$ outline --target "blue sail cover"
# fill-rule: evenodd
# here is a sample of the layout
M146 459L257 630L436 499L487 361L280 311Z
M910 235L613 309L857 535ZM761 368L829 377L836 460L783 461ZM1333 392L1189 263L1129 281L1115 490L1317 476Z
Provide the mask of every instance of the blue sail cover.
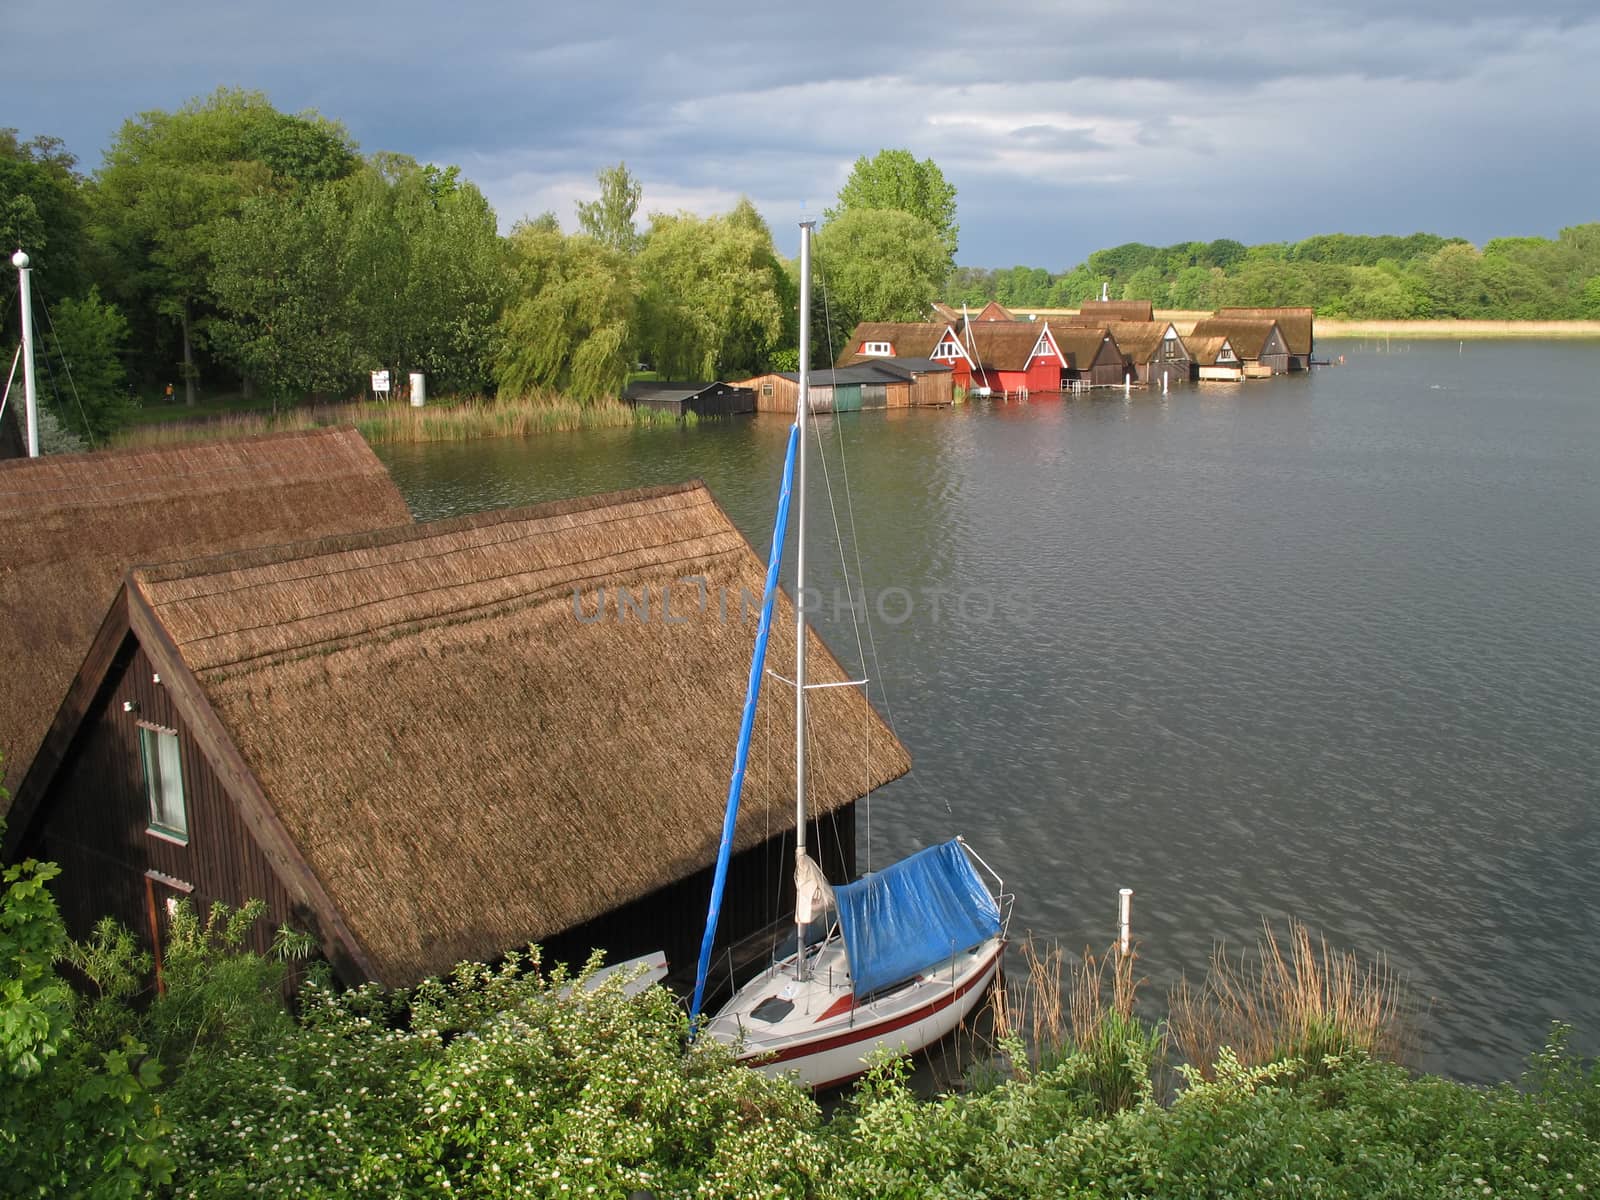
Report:
M860 998L900 982L1001 932L999 907L956 839L921 851L859 881L834 888L856 996Z

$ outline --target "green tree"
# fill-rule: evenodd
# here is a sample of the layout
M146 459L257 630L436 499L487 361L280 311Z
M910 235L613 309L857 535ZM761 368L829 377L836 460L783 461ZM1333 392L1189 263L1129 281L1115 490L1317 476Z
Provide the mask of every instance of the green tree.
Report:
M0 128L0 247L4 247L7 263L11 252L20 247L29 253L35 286L49 303L78 294L88 285L85 258L87 210L82 181L75 169L75 159L64 150L59 139L42 135L21 143L14 128Z
M1226 273L1218 266L1208 267L1197 265L1180 271L1170 287L1170 303L1174 308L1193 311L1213 310L1220 307Z
M212 282L220 314L213 326L213 341L247 375L280 396L356 390L369 369L383 367L422 372L445 390L482 390L489 385L499 309L504 293L504 269L494 213L475 186L460 179L457 168L421 167L403 156L380 155L356 173L331 183L289 192L262 192L225 222L215 250Z
M264 192L316 185L354 164L353 150L340 130L313 114L292 118L276 111L262 93L223 88L174 112L150 111L124 123L107 152L93 192L95 221L101 238L117 266L118 299L132 309L143 309L178 326L186 403L194 403L199 370L197 351L204 345L206 328L216 304L212 287L213 257L219 238L249 199Z
M643 187L629 172L624 161L613 167L602 169L597 176L601 193L595 201L577 203L577 215L580 231L612 249L625 253L632 253L639 247L640 239L634 224Z
M49 381L48 401L61 425L86 438L91 445L101 444L130 418L134 407L128 394L122 356L128 332L127 322L115 306L103 302L95 286L81 299L65 299L56 305L47 327L45 364Z
M555 388L582 402L620 394L632 365L638 331L635 273L626 254L587 235L569 237L521 223L510 233L511 292L499 325L499 342L494 364L494 380L501 394L526 394L538 388Z
M857 323L864 321L924 321L945 277L948 263L946 245L933 225L906 211L862 208L846 211L826 224L817 238L816 264L831 301L834 343L828 351L831 360ZM814 339L826 347L826 339Z
M1146 265L1135 272L1128 279L1122 289L1122 300L1149 300L1159 307L1164 307L1168 298L1168 288L1159 270L1154 265Z
M996 273L993 298L1009 308L1015 306L1041 306L1048 303L1051 283L1049 273L1042 268L1030 268L1018 265L1006 271Z
M749 376L766 363L769 354L785 340L786 280L767 226L746 199L730 215L703 219L687 213L654 215L637 262L640 287L641 347L657 371L671 377L702 379Z
M251 199L219 240L212 279L220 314L212 329L213 342L250 380L265 387L275 400L312 392L338 392L349 389L368 362L356 340L362 323L350 270L351 210L347 188L321 187L292 195L265 193Z
M946 271L953 267L958 244L959 227L956 223L956 191L932 159L917 161L909 150L885 148L872 158L861 156L838 194L835 206L824 213L828 222L849 213L864 210L894 210L915 215L932 226L946 251Z

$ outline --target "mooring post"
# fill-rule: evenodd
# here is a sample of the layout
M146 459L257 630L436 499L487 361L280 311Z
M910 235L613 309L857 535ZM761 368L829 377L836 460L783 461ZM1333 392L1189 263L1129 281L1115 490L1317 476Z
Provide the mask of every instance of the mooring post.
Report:
M1131 902L1134 891L1130 888L1124 887L1119 890L1119 947L1120 953L1125 959L1131 951Z

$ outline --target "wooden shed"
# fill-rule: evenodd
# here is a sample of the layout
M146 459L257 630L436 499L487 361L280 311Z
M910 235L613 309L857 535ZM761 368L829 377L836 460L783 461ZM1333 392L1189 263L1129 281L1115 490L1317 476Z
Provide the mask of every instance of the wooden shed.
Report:
M61 862L57 893L74 933L109 913L162 945L170 901L267 901L267 928L283 922L314 932L341 979L399 986L541 940L580 960L596 945L621 958L661 948L683 962L699 945L766 566L698 481L129 571L17 795L3 853ZM829 687L812 694L814 836L835 879L853 868L855 799L909 769L907 753L855 688ZM785 872L774 867L794 825L792 756L758 746L746 780L723 933L730 942L780 916ZM756 727L793 723L793 693L774 685L763 692ZM777 662L794 658L792 607L781 597L769 647ZM812 633L811 672L821 684L850 677Z
M1277 324L1287 347L1289 372L1308 370L1314 349L1314 307L1225 307L1217 310L1217 317L1228 319L1241 317L1272 320Z
M1186 345L1195 365L1196 377L1201 381L1238 381L1244 378L1243 365L1226 336L1191 333L1186 340Z
M1080 315L1066 318L1064 327L1104 327L1113 335L1137 383L1160 387L1164 376L1169 386L1190 381L1194 378L1194 365L1181 337L1172 323L1165 321L1118 321L1106 322L1094 317Z
M670 412L680 416L691 412L701 417L721 417L755 412L755 395L752 389L721 382L698 383L687 382L635 381L627 386L622 399L635 406Z
M949 405L953 399L953 374L948 364L926 358L870 358L850 355L851 361L834 368L814 370L811 376L811 403L813 412L852 411L867 409ZM798 399L798 372L784 372L753 377L738 384L753 391L758 411L793 415Z
M1238 356L1244 377L1255 378L1287 373L1289 369L1289 353L1287 344L1276 322L1270 318L1218 316L1197 322L1192 332L1197 339L1219 336L1227 339L1232 352Z
M1102 325L1064 326L1054 334L1067 365L1063 382L1074 387L1121 386L1129 376L1130 368L1120 347L1108 326Z
M4 756L4 778L14 795L129 566L409 523L410 511L384 468L354 428L332 428L236 440L5 461L0 466L0 659L9 665L0 674L0 751Z

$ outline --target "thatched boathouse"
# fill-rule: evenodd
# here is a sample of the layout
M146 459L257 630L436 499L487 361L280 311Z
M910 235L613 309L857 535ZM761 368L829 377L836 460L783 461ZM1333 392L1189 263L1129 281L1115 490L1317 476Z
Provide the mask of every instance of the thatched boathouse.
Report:
M403 499L378 459L354 429L326 429L229 441L0 461L0 660L0 743L6 784L14 794L128 569L135 563L158 562L407 523L411 519Z
M1086 299L1080 304L1079 317L1087 319L1091 318L1097 322L1125 321L1146 322L1154 320L1153 302L1148 300L1114 300Z
M1103 327L1111 333L1121 351L1132 378L1138 383L1160 387L1164 376L1169 386L1190 381L1195 375L1191 356L1175 326L1169 321L1106 321L1096 316L1067 317L1064 328L1087 327Z
M1215 315L1220 318L1248 318L1272 320L1279 326L1288 354L1288 370L1292 372L1308 370L1314 349L1314 307L1223 307Z
M1194 339L1225 338L1231 351L1239 360L1244 378L1255 378L1288 373L1290 367L1288 346L1276 321L1270 318L1216 316L1198 322L1191 332Z
M690 482L129 571L17 797L4 851L60 861L59 900L75 931L108 911L161 946L169 902L266 899L270 919L313 931L341 978L401 985L538 940L580 961L596 945L618 958L661 948L684 962L700 939L765 566L702 484ZM907 754L855 688L826 688L811 696L813 842L833 873L853 869L855 799L909 769ZM781 841L793 831L793 771L788 736L760 737L747 777L724 924L730 941L780 915ZM792 728L793 694L769 685L756 718L758 732ZM792 609L782 600L770 643L775 662L794 659ZM815 682L845 681L847 674L817 639L810 662Z

